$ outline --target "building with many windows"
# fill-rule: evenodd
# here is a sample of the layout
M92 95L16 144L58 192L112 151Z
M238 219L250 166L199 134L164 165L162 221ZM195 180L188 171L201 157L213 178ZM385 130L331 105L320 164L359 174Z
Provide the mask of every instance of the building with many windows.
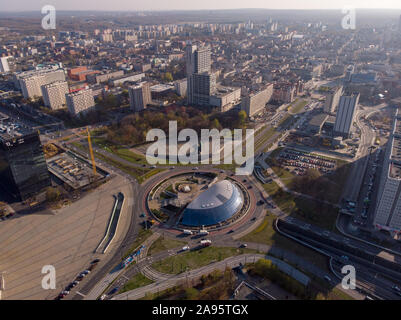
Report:
M41 70L31 73L31 72L24 74L18 76L20 87L23 95L25 99L31 98L35 98L42 97L42 92L41 87L50 83L58 81L65 81L65 74L63 69L51 70L50 68L45 70Z
M91 89L84 89L79 91L67 94L66 97L66 101L68 109L68 110L72 116L76 116L80 114L85 113L93 109L95 105L93 94Z
M248 117L251 117L259 112L264 109L267 103L272 99L273 93L273 84L268 84L266 87L256 92L249 93L245 95L242 99L241 106L241 110L243 110L247 113Z
M399 109L396 112L396 116L394 121L392 130L385 152L385 158L383 166L377 199L377 204L375 210L374 224L377 229L383 229L388 231L395 235L401 235L401 113Z
M5 128L3 125L0 129L0 183L3 190L19 200L25 200L34 196L41 192L47 187L51 186L51 181L39 136L37 132L23 133L18 128L12 127Z
M41 87L42 91L44 105L52 109L52 110L56 110L65 107L66 103L66 96L69 92L68 83L65 81L57 81L50 84L45 85Z
M128 91L129 93L130 105L131 109L135 112L138 112L143 110L146 109L148 104L152 103L150 84L147 82L141 82L141 83L129 87Z
M341 136L344 138L349 138L354 120L359 101L360 93L349 96L341 96L334 126L334 135Z
M189 104L200 105L209 105L209 97L216 92L216 75L211 72L211 51L209 47L198 48L198 46L189 44L186 48L187 88L187 100Z

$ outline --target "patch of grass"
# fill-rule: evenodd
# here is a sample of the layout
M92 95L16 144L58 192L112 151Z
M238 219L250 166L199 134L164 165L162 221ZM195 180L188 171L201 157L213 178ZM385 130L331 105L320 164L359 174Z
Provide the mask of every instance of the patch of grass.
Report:
M141 176L137 178L138 182L139 183L141 184L148 179L153 176L157 174L166 170L167 169L156 168L154 169L153 169Z
M298 113L306 106L308 102L305 100L300 100L302 101L297 101L293 106L291 110L292 113Z
M273 226L274 221L275 217L271 215L267 215L264 220L260 226L251 232L240 239L241 241L259 243L268 245L272 246L276 246L285 250L293 253L316 265L322 269L328 271L327 258L324 256L308 248L301 245L294 241L283 236L276 232Z
M151 284L154 282L153 280L149 279L142 274L140 273L138 273L126 283L119 293L123 293L141 287Z
M129 250L125 253L123 258L121 259L123 260L126 258L140 246L146 239L150 237L153 233L150 229L141 229L138 234L134 242L131 246Z
M273 238L272 240L274 233L275 235L275 231L273 228L273 223L275 219L275 217L271 215L268 215L258 227L250 233L241 238L241 241L248 242L253 242L266 244L271 245L274 243Z
M153 243L149 249L148 254L149 255L153 255L160 252L171 249L176 248L176 247L185 245L186 242L176 240L168 238L160 238L153 242Z
M239 255L244 253L255 252L254 250L223 247L209 247L187 252L176 256L172 256L161 261L153 263L152 268L160 272L170 274L178 274L186 271L187 270L194 270L209 264L210 263L223 260L231 256Z

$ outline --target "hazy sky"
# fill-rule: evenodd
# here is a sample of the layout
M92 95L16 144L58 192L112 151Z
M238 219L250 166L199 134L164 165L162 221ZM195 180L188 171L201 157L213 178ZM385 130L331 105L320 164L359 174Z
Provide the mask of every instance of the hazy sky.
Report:
M0 0L0 11L40 11L41 7L47 4L54 5L57 10L102 10L106 11L113 10L125 11L148 10L169 10L216 9L258 8L279 9L340 9L347 5L358 8L388 8L401 9L401 0L298 0Z

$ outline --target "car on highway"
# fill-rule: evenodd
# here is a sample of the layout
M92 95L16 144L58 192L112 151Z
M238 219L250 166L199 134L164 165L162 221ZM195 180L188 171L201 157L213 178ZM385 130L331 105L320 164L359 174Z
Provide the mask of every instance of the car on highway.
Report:
M95 259L91 262L91 264L95 264L101 261L100 260L100 259L97 258Z
M245 248L248 246L246 245L248 244L244 243L240 245L240 248Z
M324 277L324 281L325 280L330 283L332 281L330 277L327 275L325 275Z
M183 247L182 250L183 251L187 251L191 248L187 245Z
M393 285L392 288L394 290L398 292L401 292L401 290L397 285Z
M259 200L257 203L257 205L263 205L265 202L263 200Z
M341 258L342 260L347 261L349 260L349 257L345 255L342 255Z

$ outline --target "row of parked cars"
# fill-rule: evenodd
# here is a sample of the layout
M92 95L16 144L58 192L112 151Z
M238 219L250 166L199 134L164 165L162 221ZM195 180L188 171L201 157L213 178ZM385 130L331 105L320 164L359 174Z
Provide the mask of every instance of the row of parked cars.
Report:
M85 276L89 274L97 265L99 263L100 259L96 259L91 262L89 267L85 270L80 273L75 279L74 281L73 281L65 287L65 288L56 298L56 300L60 300L62 299L69 294L72 289L79 284L79 282L83 280Z

